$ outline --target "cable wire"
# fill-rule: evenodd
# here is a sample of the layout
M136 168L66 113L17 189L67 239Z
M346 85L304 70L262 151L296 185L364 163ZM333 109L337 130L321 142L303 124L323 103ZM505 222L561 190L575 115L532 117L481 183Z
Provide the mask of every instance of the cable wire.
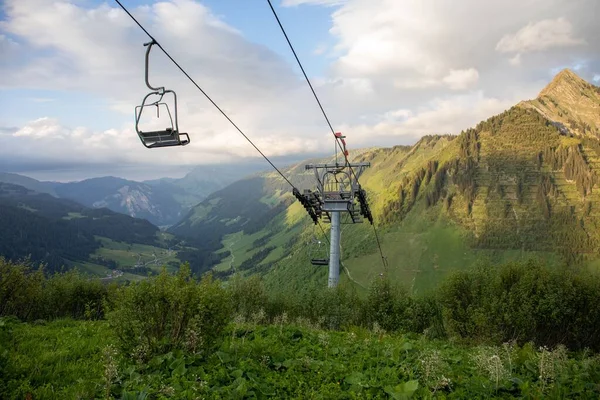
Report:
M320 222L319 221L318 225L320 228L322 232L324 237L326 240L328 244L329 245L330 245L330 241L323 228Z
M379 238L378 232L374 224L372 224L375 236L379 250L382 262L384 269L387 269L387 260L384 255L382 249Z
M353 169L349 166L350 164L348 157L345 153L343 148L335 134L335 131L317 95L293 46L277 13L270 0L267 0L271 10L287 42L300 68L323 115L332 133L339 148L344 156L346 164L349 167L358 184L358 177ZM387 267L387 263L383 253L376 227L372 224L374 230L377 243L381 257L382 263L385 269ZM336 150L336 164L337 162L337 148Z
M150 39L152 39L161 50L192 83L212 104L231 124L260 154L281 176L292 188L296 188L291 182L271 161L253 142L213 100L179 64L162 46L144 27L127 9L119 0L115 0L116 2Z
M349 164L349 160L345 154L342 146L335 135L335 131L320 101L312 85L298 56L273 6L270 0L267 1L276 20L288 44L300 68L322 113L335 139L337 144L345 158L346 164ZM337 148L336 150L336 164L337 162Z

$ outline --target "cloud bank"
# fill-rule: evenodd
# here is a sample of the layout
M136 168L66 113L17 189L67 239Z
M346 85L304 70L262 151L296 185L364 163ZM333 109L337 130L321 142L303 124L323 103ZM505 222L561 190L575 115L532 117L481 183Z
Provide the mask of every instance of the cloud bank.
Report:
M299 55L310 68L310 57L325 57L329 64L325 72L310 76L336 130L343 130L351 147L413 142L424 134L459 132L523 99L534 97L558 69L571 66L590 81L600 74L600 26L594 19L600 9L597 0L503 0L450 2L438 0L282 0L280 7L314 7L331 16L329 46L323 40L311 44L312 54ZM143 148L133 130L133 110L145 93L143 61L145 36L121 10L109 3L96 4L72 0L5 0L4 20L0 22L0 91L46 90L49 96L32 96L30 100L38 104L61 104L61 93L76 92L103 101L116 123L105 126L75 124L66 117L34 114L17 127L11 115L0 113L0 157L20 165L29 160L47 164L85 164L189 165L218 162L256 155L255 151L157 49L151 56L151 83L177 90L180 102L180 127L191 135L192 143L184 148L151 151ZM323 152L331 148L327 127L308 88L294 66L265 43L252 42L199 0L165 0L137 6L131 10L160 42L269 157ZM259 26L255 29L273 29L272 35L280 35L274 27Z

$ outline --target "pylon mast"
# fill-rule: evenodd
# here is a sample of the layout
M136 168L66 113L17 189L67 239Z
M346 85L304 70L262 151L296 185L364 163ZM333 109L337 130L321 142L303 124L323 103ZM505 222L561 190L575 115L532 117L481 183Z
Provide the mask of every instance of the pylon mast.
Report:
M340 261L340 228L342 214L348 214L352 223L362 223L364 217L372 223L373 219L367 202L365 192L359 184L358 179L365 169L371 166L367 161L362 163L309 164L305 166L305 170L314 170L317 191L305 190L302 195L297 191L293 192L307 210L316 225L319 219L331 223L331 231L328 287L336 287L339 281Z

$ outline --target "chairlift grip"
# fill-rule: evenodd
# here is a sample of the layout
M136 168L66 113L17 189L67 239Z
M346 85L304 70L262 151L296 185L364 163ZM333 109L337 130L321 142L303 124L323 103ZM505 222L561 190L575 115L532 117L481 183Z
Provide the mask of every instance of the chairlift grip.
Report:
M158 92L158 94L162 96L165 92L165 88L163 87L153 87L149 82L149 57L151 49L153 45L157 44L158 43L154 40L150 41L152 42L144 43L144 46L148 47L147 48L147 49L145 57L145 82L148 88L154 91Z

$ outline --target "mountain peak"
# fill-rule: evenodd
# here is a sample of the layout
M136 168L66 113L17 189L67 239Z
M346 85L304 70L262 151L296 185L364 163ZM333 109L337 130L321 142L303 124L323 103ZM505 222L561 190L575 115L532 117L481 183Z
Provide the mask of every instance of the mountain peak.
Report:
M583 136L600 137L600 88L589 83L569 69L562 69L540 93L536 99L520 102L519 106L535 110L547 119L559 125L561 131Z
M542 90L538 96L538 98L545 96L556 96L569 91L575 90L580 91L590 86L586 81L569 68L567 68L560 71L546 87Z

